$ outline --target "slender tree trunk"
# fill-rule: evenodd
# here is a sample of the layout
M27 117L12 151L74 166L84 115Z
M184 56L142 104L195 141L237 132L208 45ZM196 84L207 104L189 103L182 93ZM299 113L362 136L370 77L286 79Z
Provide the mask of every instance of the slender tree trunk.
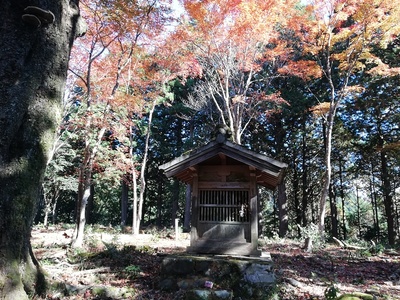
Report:
M52 196L52 200L46 200L48 201L45 206L45 214L43 222L43 225L47 228L48 226L49 220L49 216L51 213L52 219L52 224L55 224L55 220L56 220L55 216L56 204L57 204L58 192L57 192Z
M58 197L55 197L54 200L52 207L52 223L55 224L56 224L57 220L57 207Z
M138 190L137 183L137 178L136 169L134 164L132 161L132 178L133 198L133 214L132 229L132 233L136 235L139 234L139 228L136 227L138 223L138 203L137 188Z
M287 235L288 227L288 223L287 202L287 198L285 184L283 181L282 183L278 185L278 200L279 210L278 208L279 216L279 236L282 238L286 236Z
M52 211L52 199L51 201L48 197L48 193L45 193L43 187L42 187L44 202L45 203L44 212L43 226L47 228L48 224L48 221L49 215Z
M322 124L323 136L323 148L325 156L324 163L325 169L323 175L322 184L319 207L319 218L318 222L319 226L319 232L322 239L326 238L325 237L325 219L326 203L326 199L328 195L329 185L327 186L326 185L328 179L327 176L328 175L327 168L327 135L325 119ZM330 160L329 158L329 162L330 164ZM330 183L330 179L329 177L329 181Z
M323 49L324 53L323 63L324 73L330 88L329 103L330 101L329 109L326 116L326 125L324 135L325 159L325 171L322 182L319 207L319 220L318 224L320 237L323 241L325 234L325 224L326 202L329 192L329 187L331 183L331 175L332 171L331 164L332 139L335 115L345 93L352 69L352 67L349 68L342 80L340 93L336 94L336 90L333 78L332 70L334 69L331 59L332 35L333 27L329 27L327 31L327 38Z
M288 219L287 198L285 182L284 181L278 185L277 190L278 219L279 229L279 236L284 238L287 234L288 228ZM280 159L284 156L285 140L286 133L281 118L275 118L275 131L274 129L276 144L276 151ZM295 166L297 156L293 158ZM297 185L297 179L295 176L294 180ZM241 117L239 122L242 122ZM297 169L296 166L293 168ZM242 127L238 126L240 128Z
M95 188L95 187L92 183L90 186L90 196L89 196L86 208L86 224L93 224L92 213L94 206Z
M330 158L327 157L325 160L325 164L327 165L327 169L324 174L322 182L323 182L319 206L319 230L321 237L324 237L325 231L325 226L326 206L326 200L328 195L329 187L329 183L331 179L331 173Z
M152 101L151 107L149 111L149 117L147 129L146 134L145 145L143 157L141 165L140 178L139 177L140 182L140 186L139 197L137 197L138 190L137 189L136 176L134 176L134 210L133 233L135 234L139 234L139 231L142 217L144 198L146 186L145 170L146 170L150 140L152 123L153 116L156 105L156 99L153 99Z
M303 127L302 144L302 203L301 207L302 215L302 225L304 228L308 224L307 220L308 198L308 191L309 191L307 179L308 174L306 173L308 172L306 155L307 155L306 133L306 122L304 118L302 126Z
M374 193L372 185L372 182L370 178L369 185L369 193L371 201L371 203L373 214L374 229L376 230L378 228L377 217L376 219L375 208L375 204Z
M293 188L293 192L292 190L293 196L295 213L296 219L295 218L296 222L297 225L301 225L302 223L302 217L305 209L300 206L299 193L298 169L296 161L296 156L297 156L296 152L294 152L293 163L293 183L292 181ZM300 238L301 234L300 228L301 227L297 226L298 235Z
M171 226L175 226L175 220L177 217L177 212L179 208L180 185L178 179L174 179L173 190L172 204L171 217ZM179 156L182 152L182 121L180 118L177 122L177 125L175 130L176 132L176 147L177 155Z
M23 22L22 16L28 13L24 10L30 2L19 0L1 0L0 5L1 28L0 33L1 50L0 55L0 211L0 299L13 300L23 300L36 294L44 294L46 287L44 274L33 254L30 243L31 228L39 197L40 190L45 168L54 140L54 134L60 121L62 100L66 77L69 53L76 34L79 12L76 1L57 0L51 1L38 0L33 3L40 8L51 11L47 16L49 24L30 24ZM28 14L33 15L37 14L37 10L33 10ZM36 20L31 15L23 19Z
M329 190L329 197L331 216L331 235L336 238L338 238L338 229L337 214L337 210L336 199L335 194L334 194L332 189L332 185L331 185Z
M345 201L344 196L341 196L342 208L342 225L343 235L343 239L346 240L347 238L347 232L346 223L345 206Z
M311 222L315 224L317 223L318 218L317 214L318 216L318 206L316 202L312 202L311 205Z
M378 240L380 240L381 236L380 231L380 225L378 209L377 193L376 192L374 176L374 165L372 160L371 163L371 173L370 182L371 196L373 208L375 224L376 225L377 235Z
M342 164L342 160L340 156L339 157L339 171L340 189L340 194L342 205L342 221L343 239L346 240L347 238L346 219L345 210L345 201L343 179Z
M77 215L75 228L71 244L71 246L75 248L79 248L83 246L84 236L84 230L86 223L86 218L87 214L86 210L89 199L91 196L92 186L92 176L94 160L101 142L102 138L104 135L106 128L104 127L99 130L96 141L96 145L91 145L90 141L88 136L86 136L86 145L84 155L84 159L79 169L78 188L77 211ZM86 129L90 128L90 119L88 124Z
M122 180L121 183L121 221L120 225L123 227L126 226L127 217L128 209L128 197L129 187L125 180Z
M156 217L156 225L160 228L162 224L162 206L164 198L163 195L163 185L166 183L160 178L158 185L158 191Z
M141 220L145 220L145 218L147 211L148 203L145 201L143 201L141 216ZM143 197L143 199L147 199L148 189L145 189ZM146 173L144 174L148 174L148 165L146 168Z
M186 187L185 198L184 220L183 232L190 232L191 228L191 209L192 205L191 201L192 197L192 186L188 184ZM190 126L190 138L192 141L193 137L194 129L193 125L193 121L191 119Z
M335 102L332 101L328 114L327 118L326 127L324 136L325 140L324 147L325 145L325 171L322 182L322 186L320 198L319 209L319 232L322 239L324 239L325 231L326 201L328 197L329 193L329 188L331 181L331 177L332 169L331 164L332 142L332 138L334 122L335 115L338 104L339 106L339 101ZM334 99L334 93L332 94L331 99Z
M278 211L278 205L279 207L278 201L278 197L277 192L276 190L273 194L273 220L272 225L273 223L273 228L279 232L279 217L277 217L279 212Z
M77 214L77 218L72 242L71 246L75 248L76 247L78 248L83 246L84 234L84 229L86 222L86 206L91 193L91 168L86 168L80 172L79 177L78 194L77 209L78 207Z
M395 234L400 234L399 221L399 212L397 202L394 203L395 209L395 225L394 225L396 229Z
M386 153L383 149L380 153L381 163L381 176L383 192L383 196L387 225L387 229L388 239L389 245L394 245L396 236L395 232L394 223L393 199L391 193L390 181L388 169Z
M357 212L357 221L358 233L358 237L361 238L361 216L360 205L359 192L359 188L360 187L356 186L356 194Z
M171 226L174 226L175 222L175 220L177 217L178 206L179 200L179 192L180 186L179 182L175 177L174 179L172 195L172 199L171 216Z
M43 222L43 225L46 229L48 226L48 219L49 211L51 211L51 209L50 208L46 206L45 209L45 214Z

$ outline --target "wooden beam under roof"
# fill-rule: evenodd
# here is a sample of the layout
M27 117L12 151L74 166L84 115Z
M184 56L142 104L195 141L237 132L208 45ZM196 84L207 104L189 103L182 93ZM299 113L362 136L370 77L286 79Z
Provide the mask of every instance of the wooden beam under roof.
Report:
M158 167L166 172L164 173L169 177L174 176L186 183L191 183L193 179L193 176L196 171L196 166L210 162L215 158L218 158L220 164L224 165L228 163L227 160L229 159L248 166L250 170L254 170L257 177L257 183L263 186L273 189L282 181L287 166L288 165L279 161L262 154L250 150L242 146L226 141L223 143L212 141L206 145L188 153Z

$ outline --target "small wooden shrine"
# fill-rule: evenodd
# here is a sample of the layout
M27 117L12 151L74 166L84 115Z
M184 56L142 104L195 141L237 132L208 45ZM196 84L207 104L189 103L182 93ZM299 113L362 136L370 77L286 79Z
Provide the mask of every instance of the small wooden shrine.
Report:
M193 253L205 253L258 256L262 253L257 249L258 243L259 201L258 202L257 184L273 190L282 182L287 164L249 150L244 147L228 141L225 135L219 134L215 140L202 147L160 166L168 177L175 177L192 186L191 236L190 245L186 251Z

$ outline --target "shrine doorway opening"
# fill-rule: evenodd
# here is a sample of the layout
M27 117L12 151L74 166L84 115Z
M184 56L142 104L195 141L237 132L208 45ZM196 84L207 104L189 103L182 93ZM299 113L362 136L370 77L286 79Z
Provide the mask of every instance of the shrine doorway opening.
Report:
M205 189L199 189L198 214L198 232L199 238L203 238L223 240L243 240L250 241L250 207L249 190L235 190L215 189L211 190Z

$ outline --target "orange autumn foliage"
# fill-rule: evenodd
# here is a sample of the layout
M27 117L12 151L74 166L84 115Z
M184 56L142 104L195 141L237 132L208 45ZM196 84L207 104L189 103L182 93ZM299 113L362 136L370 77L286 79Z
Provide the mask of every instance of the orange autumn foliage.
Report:
M396 1L388 0L314 0L307 3L304 8L303 22L296 34L297 39L301 42L302 46L300 50L303 57L315 60L318 64L328 85L328 91L326 99L320 99L320 104L312 108L313 114L325 117L325 173L320 195L319 212L319 231L322 239L324 236L325 226L326 201L328 196L332 173L332 166L331 162L333 130L337 111L343 99L353 93L358 94L361 87L353 86L354 82L353 78L364 71L368 71L379 76L390 73L386 66L380 63L374 52L377 48L385 48L394 38L400 34L400 24L399 19L400 7ZM371 68L375 64L379 67Z
M400 12L400 7L396 1L388 0L317 0L306 3L305 9L305 22L302 22L302 29L297 36L302 40L304 46L303 51L304 54L315 58L320 62L321 68L324 72L329 72L326 60L337 61L339 64L339 69L343 74L364 69L367 63L379 62L372 52L374 44L384 48L395 37L400 34L400 24L399 20ZM381 68L376 71L382 70Z
M278 73L285 75L291 75L296 76L306 81L315 78L319 78L322 76L322 72L320 67L317 62L309 60L308 61L302 60L298 60L300 61L288 61L286 65L278 69Z
M183 77L188 76L201 78L201 83L196 87L195 92L188 101L191 108L198 109L213 102L220 115L221 121L230 127L233 134L234 141L240 143L240 137L251 119L272 106L285 103L278 93L266 96L266 92L262 87L269 87L273 79L282 75L277 71L281 64L289 60L292 55L287 42L279 38L281 34L280 29L289 26L291 19L295 14L295 1L272 0L266 1L257 0L241 1L216 0L200 1L182 0L181 2L185 10L180 23L171 34L170 43L165 44L170 53L174 53L176 66L180 65ZM265 65L271 65L270 69L265 73Z
M331 105L330 102L323 102L316 105L309 109L315 116L325 116L329 111L331 107L329 106Z

